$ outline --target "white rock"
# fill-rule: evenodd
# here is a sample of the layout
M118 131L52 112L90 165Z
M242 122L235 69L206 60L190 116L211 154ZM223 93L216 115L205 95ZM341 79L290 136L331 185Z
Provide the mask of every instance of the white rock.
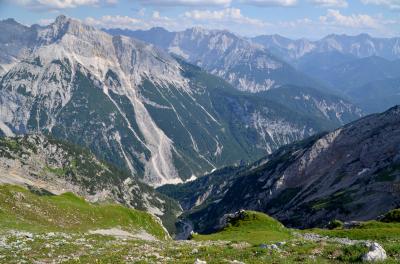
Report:
M197 260L193 263L196 264L207 264L207 262L205 261L199 260L201 259L195 259Z
M363 254L362 260L365 261L371 262L374 261L382 261L386 259L387 257L386 252L381 245L375 242L369 245L369 252L364 255Z

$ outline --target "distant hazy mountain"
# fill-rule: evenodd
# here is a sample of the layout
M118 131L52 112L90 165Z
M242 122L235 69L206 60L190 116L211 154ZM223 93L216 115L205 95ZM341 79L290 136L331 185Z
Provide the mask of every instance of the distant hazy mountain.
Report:
M374 56L379 56L391 60L400 59L400 38L376 38L372 37L367 34L361 34L356 36L340 35L333 34L327 36L320 40L312 41L306 39L294 40L277 35L266 35L258 36L252 39L255 42L260 44L288 60L296 60L308 54L315 53L338 52L344 54L352 55L359 58Z
M301 68L308 74L315 76L328 85L333 89L346 93L358 87L374 81L400 77L400 60L395 60L393 61L387 60L381 57L374 56L358 59L343 58L340 54L336 59L337 63L332 59L330 63L326 63L317 60L313 60L314 64L321 66L309 69ZM339 63L341 59L343 62Z
M400 103L400 77L396 78L391 78L382 80L374 81L351 90L348 94L358 105L364 106L364 110L368 113L372 113L381 112L392 106Z
M383 111L395 105L400 103L396 90L400 85L398 81L400 77L400 60L388 60L378 56L374 56L363 58L355 58L351 55L342 54L337 52L330 52L326 53L318 53L306 55L298 60L297 68L318 79L328 87L347 97L353 102L357 103L363 110L369 113Z
M282 148L254 164L246 166L224 168L190 183L173 186L163 186L159 190L177 199L187 211L182 219L188 225L193 225L195 231L204 232L218 230L221 218L224 214L236 212L240 209L248 209L266 212L288 225L299 227L321 226L334 219L345 220L366 220L373 219L400 205L400 195L398 188L400 181L400 105L383 113L368 116L329 133L312 137L308 139Z
M89 148L101 158L128 170L134 176L154 185L180 182L229 164L256 159L276 149L280 146L308 136L320 131L331 129L361 116L360 110L341 98L314 91L310 88L297 88L287 95L288 104L251 94L238 91L222 79L207 73L197 67L175 58L149 44L123 36L113 36L77 21L59 15L55 22L45 27L34 26L26 27L10 20L0 22L0 28L4 28L0 45L13 48L1 50L2 56L9 59L0 62L5 70L0 79L0 133L6 135L44 132ZM306 106L297 105L307 101L312 102ZM8 30L10 23L13 30Z
M357 36L337 35L330 35L318 41L310 41L305 39L293 40L276 35L254 37L253 41L264 46L273 53L283 58L291 63L300 71L318 80L331 89L336 91L339 94L358 104L364 111L369 113L382 111L400 103L395 87L400 85L396 81L400 76L400 38L374 38L366 34L362 34Z
M223 78L240 90L254 93L279 87L286 84L290 84L300 86L312 86L317 87L321 85L314 81L314 80L298 71L293 67L272 54L261 46L250 42L249 41L230 32L219 30L208 30L196 27L179 32L169 32L161 28L155 28L145 31L142 30L134 31L115 29L110 29L105 31L114 35L124 35L136 38L153 44L160 47L169 52L183 58L187 61L203 68L209 72Z

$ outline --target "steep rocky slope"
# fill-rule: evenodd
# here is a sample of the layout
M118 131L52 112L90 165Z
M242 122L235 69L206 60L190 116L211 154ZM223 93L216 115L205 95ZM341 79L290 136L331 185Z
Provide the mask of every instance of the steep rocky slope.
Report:
M298 140L322 130L331 129L361 116L359 110L351 104L339 98L323 94L318 97L317 103L306 108L290 107L273 101L237 91L221 79L206 73L199 68L172 57L149 44L123 36L114 36L60 15L55 22L45 27L36 26L26 27L10 20L3 21L0 28L5 28L3 34L16 36L18 48L2 51L13 58L3 65L6 70L0 80L0 129L4 135L23 134L33 132L44 132L89 148L99 157L131 172L135 177L153 185L181 182L220 167L238 162L254 160L285 144ZM5 37L0 39L3 46L13 43ZM16 32L8 31L11 22ZM30 40L19 41L28 35ZM299 91L298 98L303 98Z
M290 226L300 227L321 226L333 219L348 220L362 220L373 219L390 210L400 206L400 107L397 106L383 113L368 116L329 133L312 137L308 139L282 148L258 162L247 167L232 168L219 171L184 185L161 187L161 191L178 199L186 209L190 209L184 217L184 221L191 223L195 230L202 232L212 231L219 228L219 220L224 214L234 212L240 209L250 209L266 212ZM187 188L197 188L198 192L189 193Z
M161 218L169 228L180 210L178 205L166 197L154 191L154 189L140 182L128 173L117 169L113 166L101 161L90 152L79 147L41 135L28 135L14 138L0 138L0 184L13 184L26 186L39 193L61 194L67 192L72 192L87 199L91 202L106 202L111 201L122 204L128 207L146 211Z

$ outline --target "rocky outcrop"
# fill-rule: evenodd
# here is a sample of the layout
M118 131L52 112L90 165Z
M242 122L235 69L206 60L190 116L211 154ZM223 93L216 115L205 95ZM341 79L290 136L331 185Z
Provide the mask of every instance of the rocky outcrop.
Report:
M373 262L384 261L387 257L386 252L381 245L375 242L369 245L369 252L362 256L362 260L368 262Z

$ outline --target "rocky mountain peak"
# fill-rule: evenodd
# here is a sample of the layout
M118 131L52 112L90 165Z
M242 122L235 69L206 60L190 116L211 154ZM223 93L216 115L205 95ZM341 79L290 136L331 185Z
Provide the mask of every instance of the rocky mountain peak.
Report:
M68 19L65 15L61 15L57 16L57 17L54 22L54 24L58 24L61 25L67 23L69 21L69 17Z
M3 23L13 25L22 25L18 23L15 19L11 18L6 18L8 19L1 20L0 23Z

